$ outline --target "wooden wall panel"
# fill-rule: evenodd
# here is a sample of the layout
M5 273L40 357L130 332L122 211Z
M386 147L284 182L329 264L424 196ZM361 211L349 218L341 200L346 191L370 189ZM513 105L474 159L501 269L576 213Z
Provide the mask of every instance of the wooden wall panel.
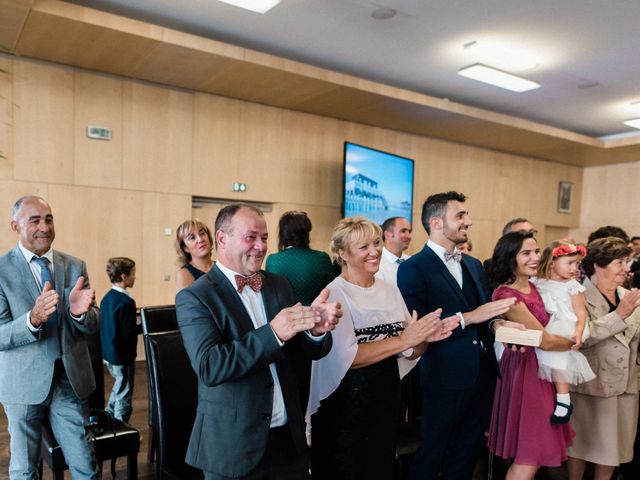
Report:
M420 221L421 205L429 195L450 190L460 191L468 197L467 203L473 224L468 234L474 245L474 253L480 258L486 258L490 255L506 221L519 216L528 218L541 229L540 236L544 236L544 225L557 225L563 227L570 227L578 224L580 206L579 197L581 178L581 168L535 160L417 136L398 134L397 147L393 152L414 159L415 164L414 213L413 219L414 225L413 239L409 252L419 251L427 238ZM556 213L557 186L560 179L575 182L574 212L570 215ZM367 144L385 151L385 145Z
M123 80L108 76L76 70L74 96L75 107L74 130L74 165L75 183L79 185L119 188L123 187L122 176L123 164L122 92ZM111 129L112 139L108 141L88 138L86 134L89 125L104 127Z
M55 218L56 236L54 247L82 259L86 262L90 280L99 301L111 286L105 271L107 259L116 256L126 256L131 258L138 264L142 263L143 245L140 241L142 237L143 213L143 195L139 192L121 190L63 185L50 185L49 190L49 201ZM131 291L132 296L139 301L142 290L137 284Z
M283 110L281 109L243 102L240 107L240 120L237 175L239 182L247 183L247 190L241 198L247 200L277 202L288 201L290 188L296 188L295 185L283 185L282 176L284 165L282 155L287 136L283 130Z
M640 162L585 168L582 181L582 191L581 196L577 198L581 205L580 229L571 229L571 234L579 241L586 241L589 233L601 226L608 225L615 225L625 229L630 236L640 235L640 191L638 187L638 180L640 176Z
M240 137L240 108L243 102L205 94L195 93L194 98L194 123L192 191L194 195L216 198L237 198L238 194L232 193L232 183L238 180L238 161Z
M65 67L24 60L15 60L13 73L14 85L13 91L14 99L14 152L16 160L14 164L14 176L15 180L38 181L45 179L51 183L72 183L73 179L73 69Z
M568 228L564 227L546 226L544 230L544 241L539 239L540 247L543 248L553 241L557 240L566 239L570 237L570 233ZM540 235L537 236L540 237Z
M473 224L470 233L475 255L484 260L491 254L504 222L516 216L527 216L539 229L541 243L548 226L576 229L588 217L580 215L582 169L379 128L199 93L185 91L17 58L10 88L5 85L1 91L17 100L13 119L9 109L0 110L0 122L15 124L14 167L20 178L36 175L42 181L43 195L56 204L59 234L56 246L86 259L101 295L108 286L103 264L110 255L129 255L139 263L139 281L134 293L139 304L171 303L174 298L175 262L172 237L176 226L191 215L191 195L234 200L254 200L272 204L268 227L271 233L270 252L277 250L277 221L284 210L307 210L313 222L312 247L327 251L331 233L339 217L342 192L343 141L347 140L415 160L414 233L409 253L419 252L427 238L419 220L421 206L427 195L452 189L466 193ZM556 213L557 185L562 180L575 182L574 212L569 215ZM65 108L61 126L54 123L55 135L46 130L35 146L26 141L32 120L42 130L46 118ZM114 129L112 142L89 141L85 136L86 124L101 122ZM37 184L18 182L21 186L2 201L10 207L19 191L26 193ZM50 157L68 159L60 169L41 159L40 150ZM232 181L246 182L249 190L243 194L230 192ZM621 176L632 178L634 171L624 171ZM164 236L164 228L172 228L172 236ZM617 187L610 181L605 189Z
M18 199L27 195L35 195L47 199L48 195L48 186L44 183L19 182L7 180L0 180L0 255L17 244L18 240L17 235L11 230L10 225L13 206Z
M176 193L190 193L191 189L193 130L193 95L180 90L149 85L134 81L127 81L124 86L123 97L123 188Z
M341 131L347 123L318 116L288 111L284 111L283 126L283 144L282 154L283 162L281 173L282 188L286 194L287 202L317 205L329 205L339 209L341 205L342 189L342 161L344 136Z
M139 269L137 274L142 294L139 305L158 305L175 303L175 273L177 269L176 256L173 245L176 227L185 220L191 217L191 197L187 195L177 195L146 192L144 196L144 204L140 211L143 218L142 225L142 232L137 241L144 246L141 257L143 267ZM165 228L171 228L171 235L165 235Z
M13 126L14 122L13 115L13 63L10 57L6 55L0 55L0 179L11 179L13 176Z

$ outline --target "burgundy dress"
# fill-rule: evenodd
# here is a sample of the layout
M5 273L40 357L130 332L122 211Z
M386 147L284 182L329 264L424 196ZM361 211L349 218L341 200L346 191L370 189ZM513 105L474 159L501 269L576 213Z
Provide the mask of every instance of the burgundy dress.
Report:
M562 425L555 425L550 422L555 406L555 391L553 383L538 378L538 363L534 348L525 346L525 352L505 350L500 363L501 378L497 382L489 435L489 450L502 458L513 458L516 463L526 465L559 466L567 457L567 447L571 445L575 433L569 423ZM530 283L531 291L526 294L505 286L497 287L492 296L493 300L515 297L518 303L522 302L544 327L549 319L542 300L534 285Z

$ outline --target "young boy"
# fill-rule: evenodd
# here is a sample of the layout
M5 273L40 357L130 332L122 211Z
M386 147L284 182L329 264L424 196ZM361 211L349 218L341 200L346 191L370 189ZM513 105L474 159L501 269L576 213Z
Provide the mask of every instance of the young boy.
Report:
M103 358L109 372L115 380L106 409L110 413L117 419L128 422L132 412L132 401L134 382L135 363L137 344L136 307L135 301L130 297L126 290L134 285L136 278L135 261L125 257L117 257L108 259L106 271L113 286L100 302L101 317L100 333Z

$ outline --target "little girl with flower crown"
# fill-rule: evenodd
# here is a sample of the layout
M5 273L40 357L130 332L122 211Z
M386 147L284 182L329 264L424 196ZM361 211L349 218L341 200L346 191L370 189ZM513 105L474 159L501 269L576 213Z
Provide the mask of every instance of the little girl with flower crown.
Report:
M585 356L578 351L584 340L589 337L589 329L586 323L586 314L584 294L585 288L575 280L581 259L587 254L584 246L562 241L553 241L543 252L537 270L536 286L543 299L546 310L551 316L545 331L568 338L576 342L571 350L559 352L536 349L539 367L539 378L554 382L556 390L555 409L550 422L557 424L568 423L573 407L570 401L569 385L575 385L592 380L595 376Z

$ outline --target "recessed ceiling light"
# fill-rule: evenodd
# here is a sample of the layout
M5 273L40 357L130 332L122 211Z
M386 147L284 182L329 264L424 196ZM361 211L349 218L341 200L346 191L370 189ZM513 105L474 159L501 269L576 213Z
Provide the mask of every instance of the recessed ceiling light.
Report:
M384 7L380 7L373 11L371 17L378 20L383 20L388 19L393 17L397 14L397 10L396 10L392 8Z
M632 119L624 122L624 124L632 127L638 129L640 129L640 118L635 118L637 119Z
M459 75L502 88L519 93L539 88L541 85L537 83L508 73L480 64L474 64L458 71Z
M505 48L493 42L487 41L480 42L476 41L472 41L463 45L464 50L469 52L474 57L474 61L491 65L511 71L524 71L536 68L539 64L526 52Z
M280 3L280 0L219 0L219 1L245 9L255 12L263 14L265 13Z

